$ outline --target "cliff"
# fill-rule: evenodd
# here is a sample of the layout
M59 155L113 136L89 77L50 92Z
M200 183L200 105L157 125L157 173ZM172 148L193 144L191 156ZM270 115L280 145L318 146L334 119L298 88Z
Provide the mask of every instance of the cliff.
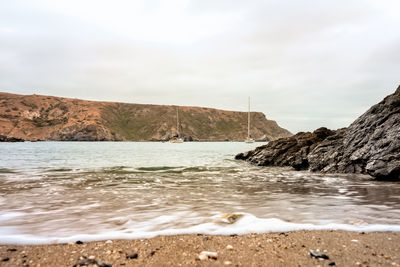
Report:
M246 160L254 164L262 166L290 166L298 170L307 170L334 173L355 173L368 174L378 179L400 180L400 85L396 91L377 104L373 106L348 127L334 131L324 128L318 129L312 133L299 133L293 136L276 140L246 153L237 154L236 159Z
M135 104L91 101L40 95L20 95L5 93L0 93L0 135L32 141L41 140L80 141L155 141L168 140L177 133L176 124L176 106ZM186 140L215 141L243 141L247 135L247 112L228 111L209 108L179 106L179 115L182 134ZM290 132L278 126L275 121L267 120L264 114L259 112L251 112L252 124L252 137L257 140L272 140L282 137L291 136Z

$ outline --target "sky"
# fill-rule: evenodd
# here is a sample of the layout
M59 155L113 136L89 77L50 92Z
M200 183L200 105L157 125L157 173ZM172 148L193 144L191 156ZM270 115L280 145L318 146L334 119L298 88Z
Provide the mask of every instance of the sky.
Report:
M251 110L265 113L268 119L276 120L278 124L294 133L301 131L311 131L322 126L335 129L347 126L371 106L395 91L400 81L400 0L256 0L246 1L224 0L145 0L141 1L115 0L111 1L97 0L14 0L0 2L0 91L21 94L40 94L94 100L139 103L211 107L221 109L247 111L247 98L251 96Z

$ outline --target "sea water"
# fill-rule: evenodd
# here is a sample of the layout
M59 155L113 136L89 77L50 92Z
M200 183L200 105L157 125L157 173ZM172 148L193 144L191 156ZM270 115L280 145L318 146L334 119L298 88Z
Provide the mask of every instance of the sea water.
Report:
M182 144L151 142L25 142L21 143L0 143L0 243L29 244L115 239L143 238L158 235L193 233L218 234L239 234L308 229L339 229L357 231L400 231L400 183L375 181L367 176L311 173L306 171L298 172L289 168L263 167L253 166L243 161L234 160L234 155L254 148L262 143L249 144L238 142L190 142ZM231 224L225 222L220 218L226 213L236 213L242 215L239 220Z

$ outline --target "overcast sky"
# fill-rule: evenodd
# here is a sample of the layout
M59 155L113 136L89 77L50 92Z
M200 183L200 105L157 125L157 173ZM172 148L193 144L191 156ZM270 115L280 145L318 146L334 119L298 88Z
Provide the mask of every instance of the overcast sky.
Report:
M141 1L61 0L12 0L0 2L0 91L25 94L42 94L86 99L140 103L202 106L233 110L247 110L247 96L252 98L252 110L260 111L292 132L313 130L323 125L334 129L347 126L371 106L395 91L400 82L400 0L291 0L257 0L245 1L223 0L145 0Z

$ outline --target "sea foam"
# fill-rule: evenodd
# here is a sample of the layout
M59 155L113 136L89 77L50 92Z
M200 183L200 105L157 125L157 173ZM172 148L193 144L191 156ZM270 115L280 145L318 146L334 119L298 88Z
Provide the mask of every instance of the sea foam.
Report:
M126 231L111 231L94 234L79 234L63 237L51 237L16 234L8 234L4 231L0 231L0 244L34 245L43 244L66 243L75 242L78 240L85 242L107 240L112 239L116 240L121 239L141 239L150 238L161 235L203 234L212 235L243 235L253 233L259 234L273 232L283 232L303 230L338 230L362 232L391 231L400 231L400 225L368 224L350 225L352 224L338 224L334 223L317 225L318 224L307 224L287 222L276 218L258 218L250 214L241 213L242 217L232 224L222 224L214 221L184 228L174 228L155 231L140 231L127 233Z

